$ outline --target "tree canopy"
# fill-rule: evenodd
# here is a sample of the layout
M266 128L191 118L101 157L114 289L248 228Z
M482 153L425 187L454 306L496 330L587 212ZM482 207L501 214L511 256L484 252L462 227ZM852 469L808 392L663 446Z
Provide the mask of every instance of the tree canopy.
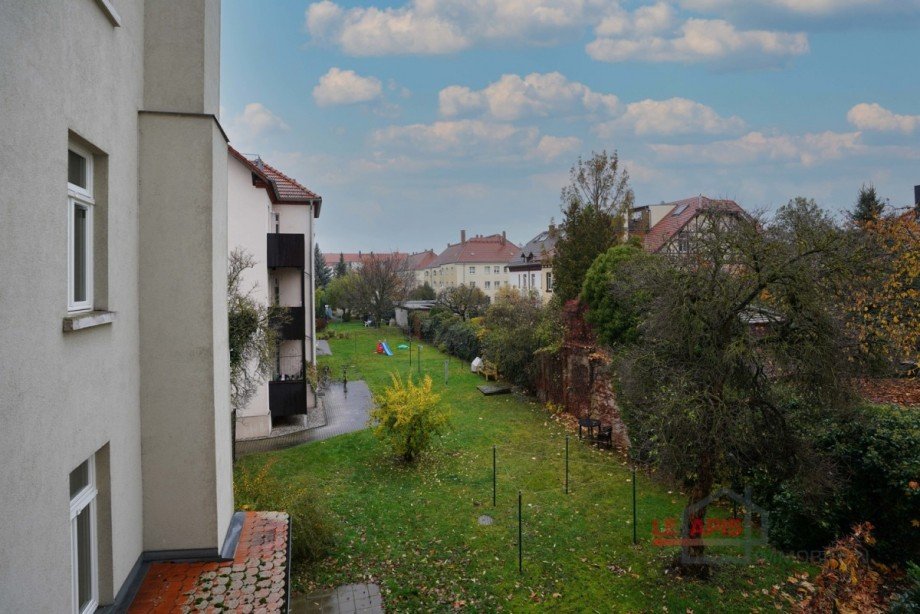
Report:
M446 288L438 294L437 301L440 306L456 314L465 320L469 318L478 316L484 313L490 302L489 298L480 288L466 285L460 285Z
M318 243L314 245L314 278L316 287L321 288L325 288L332 279L332 273L328 267L323 254Z

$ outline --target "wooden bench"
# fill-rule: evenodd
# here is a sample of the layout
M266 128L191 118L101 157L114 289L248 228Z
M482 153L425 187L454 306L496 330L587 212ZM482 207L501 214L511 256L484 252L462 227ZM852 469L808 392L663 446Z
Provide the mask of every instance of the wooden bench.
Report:
M498 372L497 368L495 364L484 360L482 365L479 370L479 373L485 377L487 381L491 380L496 381L498 380Z

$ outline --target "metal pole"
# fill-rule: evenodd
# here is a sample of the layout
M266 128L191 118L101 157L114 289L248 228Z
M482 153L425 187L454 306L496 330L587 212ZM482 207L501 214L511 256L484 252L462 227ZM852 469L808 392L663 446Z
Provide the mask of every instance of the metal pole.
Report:
M522 573L522 562L523 558L522 541L522 496L521 491L519 491L518 502L518 510L519 530L518 534L519 558L519 573Z
M569 437L570 436L566 435L565 446L565 493L569 495Z
M633 528L633 545L637 544L637 515L636 492L636 471L634 467L632 469L632 510L633 518L632 522Z
M421 361L420 356L421 346L417 346L418 348L418 354L417 358L418 368L418 374L421 375Z
M497 479L496 446L493 444L493 507L497 506L496 505Z
M449 360L445 360L444 363L444 382L446 386L448 384L449 366Z

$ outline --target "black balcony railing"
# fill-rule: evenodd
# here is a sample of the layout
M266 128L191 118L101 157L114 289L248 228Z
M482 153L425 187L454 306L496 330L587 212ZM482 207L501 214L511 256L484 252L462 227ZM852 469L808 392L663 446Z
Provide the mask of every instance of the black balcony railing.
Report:
M305 312L303 307L276 307L277 316L272 319L272 327L278 330L281 340L292 340L303 339L305 336Z
M305 268L305 246L303 234L269 233L267 237L267 267L272 268L290 267L295 268Z
M307 414L307 382L303 380L296 380L290 379L281 381L269 381L269 407L271 416L276 417Z

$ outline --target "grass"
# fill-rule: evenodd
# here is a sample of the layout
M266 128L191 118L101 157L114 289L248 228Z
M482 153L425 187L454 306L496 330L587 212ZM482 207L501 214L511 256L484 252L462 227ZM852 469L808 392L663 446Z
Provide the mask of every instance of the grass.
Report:
M564 493L566 431L540 404L512 395L485 398L474 388L484 380L470 372L467 365L422 343L421 371L430 374L452 413L452 430L414 466L406 466L388 457L387 449L366 430L274 453L248 457L241 464L253 468L273 459L273 471L293 487L310 486L318 490L340 529L332 556L312 566L294 566L295 589L304 591L354 582L380 582L388 610L429 611L463 607L478 611L643 612L755 611L789 607L779 591L791 574L811 569L766 547L757 547L752 563L721 565L708 582L678 579L666 571L677 550L651 545L653 519L680 518L685 498L643 474L637 479L638 545L632 545L631 473L620 456L588 447L571 435L569 443L569 495ZM390 371L409 372L409 351L396 349L405 339L397 329L365 329L359 324L340 324L333 328L349 337L330 341L333 356L320 359L338 380L346 368L349 380L364 379L374 391L388 384ZM517 492L523 496L523 574L518 572ZM496 445L498 474L497 506L492 506L492 445ZM387 358L374 353L377 339L386 338L396 355ZM418 374L417 343L412 342L412 373ZM495 519L491 526L480 526L476 519L486 513ZM448 383L444 382L445 360L449 370Z

